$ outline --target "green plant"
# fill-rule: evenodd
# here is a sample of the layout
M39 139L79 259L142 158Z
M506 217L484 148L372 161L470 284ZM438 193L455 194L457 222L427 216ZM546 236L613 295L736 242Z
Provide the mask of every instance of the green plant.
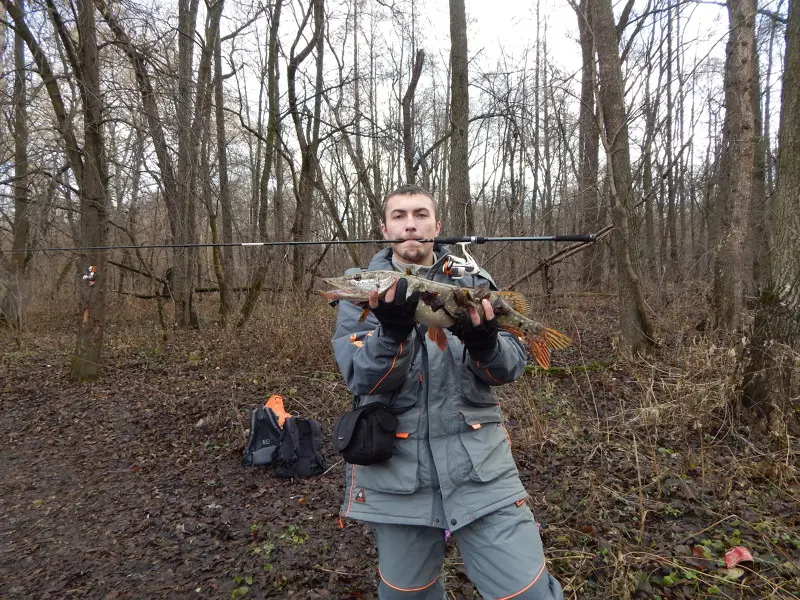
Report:
M279 536L281 540L284 540L290 544L293 549L305 544L309 539L309 534L304 532L296 525L289 525L286 529L286 531Z
M261 545L252 548L251 553L257 555L263 555L264 558L267 558L271 555L275 548L274 543L266 542Z
M235 599L243 597L249 593L250 587L253 583L253 580L251 576L234 576L237 586L231 593L231 598Z
M160 367L163 363L166 356L164 349L158 346L146 348L139 351L137 355L137 364L142 366L146 370L151 370Z

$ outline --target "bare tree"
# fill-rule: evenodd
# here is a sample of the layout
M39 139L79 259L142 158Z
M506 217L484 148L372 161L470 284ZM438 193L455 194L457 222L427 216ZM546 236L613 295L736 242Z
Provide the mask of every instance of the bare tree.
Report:
M594 231L599 228L601 209L598 188L599 154L599 131L597 127L594 98L596 79L595 46L591 13L589 9L589 0L582 0L579 6L573 5L578 20L582 61L579 124L579 138L578 205L581 212L582 230L587 231ZM595 246L586 250L583 258L582 281L585 286L596 289L600 286L602 275L602 249Z
M621 350L626 354L637 354L650 348L654 342L654 334L643 296L639 265L639 255L637 247L637 221L634 209L627 117L624 101L624 89L616 26L614 22L611 0L592 0L592 14L599 69L597 108L603 127L601 137L606 153L613 221L615 227L613 243L616 261L620 310Z
M26 24L23 10L10 0L1 0L33 57L50 99L59 132L63 140L70 166L77 182L80 198L80 223L79 244L84 247L101 247L107 244L107 184L108 178L103 137L103 110L94 9L90 2L82 0L77 1L77 23L78 43L76 47L58 11L51 2L48 6L50 17L73 76L78 85L83 116L82 147L78 141L78 136L69 117L57 78L41 45ZM107 281L105 251L89 251L82 253L81 260L88 278L80 293L80 313L75 348L72 359L71 376L77 380L93 379L100 373Z
M196 205L195 195L196 185L196 172L195 168L199 140L193 133L193 104L195 32L199 0L178 0L178 49L176 113L177 140L178 144L176 173L178 186L176 200L175 242L177 246L173 250L172 294L175 304L175 322L178 327L197 327L199 323L193 300L194 275L197 268L197 249L188 246L197 242Z
M798 408L797 352L800 345L800 229L800 164L797 159L800 154L800 1L790 0L789 6L780 121L778 174L774 213L768 222L772 244L760 278L764 282L755 315L751 340L746 352L742 397L748 420L761 430L784 437L787 432L796 434L800 427L800 412Z
M5 293L0 306L0 323L8 324L19 333L22 329L28 291L26 273L27 265L32 257L32 253L26 252L29 241L30 224L29 215L30 196L29 192L28 143L29 135L27 101L27 81L25 59L25 41L18 30L14 35L14 76L13 99L14 121L13 129L14 147L14 208L12 256L0 266L9 273ZM24 15L25 11L24 0L18 0L19 11Z
M450 25L451 47L450 57L451 77L451 92L450 115L451 130L449 171L448 176L448 201L450 212L450 226L454 234L474 233L474 218L469 175L469 139L468 135L469 117L469 90L467 33L465 0L450 0Z
M416 173L414 167L414 147L412 105L415 93L422 71L424 60L424 51L420 49L417 52L411 78L406 91L402 99L403 121L403 147L406 183L415 183Z
M312 0L305 14L303 23L292 45L287 73L287 81L289 100L289 109L294 124L301 155L301 163L296 195L297 201L294 220L291 232L293 241L306 240L310 229L313 197L317 182L317 166L320 137L320 115L322 99L322 81L324 30L324 0ZM314 94L312 114L307 114L305 104L301 105L297 93L297 77L299 67L316 48L316 67L315 88L318 92ZM292 280L296 290L302 289L306 263L306 250L300 246L293 246L293 271ZM296 53L297 46L300 41L305 25L311 18L312 12L314 25L312 37L304 48ZM308 130L304 127L303 116L308 119Z
M754 57L756 0L727 0L730 27L726 53L725 76L725 96L726 108L723 138L723 165L720 175L721 179L715 208L718 227L715 250L713 298L715 327L725 332L736 332L741 322L744 273L744 246L753 187L755 142L755 123L753 93L753 83L755 75Z
M222 232L222 242L228 244L233 243L233 230L234 220L228 171L227 135L225 122L221 43L219 32L219 22L222 12L223 0L218 0L219 8L215 28L216 37L214 41L214 93L217 151L217 158L219 174L219 210L221 214ZM220 289L220 313L224 323L227 318L231 305L230 291L234 265L232 247L226 246L221 249L221 277L218 277Z

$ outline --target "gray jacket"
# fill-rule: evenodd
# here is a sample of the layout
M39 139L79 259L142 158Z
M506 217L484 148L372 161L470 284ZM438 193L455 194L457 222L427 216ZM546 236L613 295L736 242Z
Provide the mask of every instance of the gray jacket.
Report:
M397 342L381 335L381 326L372 314L360 322L361 308L342 300L332 343L335 355L346 384L363 404L378 401L391 404L399 415L394 454L387 462L369 466L347 465L345 497L341 510L342 516L380 523L426 525L455 530L499 508L524 499L527 494L519 478L494 386L512 382L524 372L526 358L525 349L515 336L501 331L496 355L484 363L478 363L466 355L459 339L447 332L448 350L442 351L426 337L426 326L418 325L405 341ZM386 248L374 256L369 266L369 270L394 270L391 260L391 249ZM480 274L456 281L457 285L470 286L494 282ZM455 283L434 266L429 276L438 281Z

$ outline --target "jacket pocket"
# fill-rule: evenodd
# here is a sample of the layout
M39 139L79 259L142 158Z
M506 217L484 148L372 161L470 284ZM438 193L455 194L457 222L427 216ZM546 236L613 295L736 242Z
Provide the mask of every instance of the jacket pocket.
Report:
M492 387L475 376L475 375L468 367L464 366L459 374L459 383L461 390L462 399L466 404L479 407L487 407L497 405L498 399L496 394Z
M463 420L462 429L459 435L462 444L469 458L470 465L469 474L470 479L477 482L490 482L502 477L518 473L511 452L509 441L503 425L503 418L498 408L477 410L464 408L459 411Z
M394 449L392 457L383 463L357 468L355 472L356 486L387 493L404 494L411 494L419 488L418 470L419 466L419 440L417 432L419 426L420 410L410 410L397 416L398 423L394 443Z

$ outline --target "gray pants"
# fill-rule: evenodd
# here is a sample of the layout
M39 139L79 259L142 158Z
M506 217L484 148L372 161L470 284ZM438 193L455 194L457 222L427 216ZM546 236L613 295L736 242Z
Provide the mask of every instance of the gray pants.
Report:
M527 505L517 506L513 504L486 516L458 530L454 534L468 576L484 599L504 600L513 598L517 600L560 600L564 598L561 586L545 569L543 549L536 522ZM445 591L441 574L445 551L444 535L441 529L430 527L369 523L378 547L380 575L379 600L446 600Z

